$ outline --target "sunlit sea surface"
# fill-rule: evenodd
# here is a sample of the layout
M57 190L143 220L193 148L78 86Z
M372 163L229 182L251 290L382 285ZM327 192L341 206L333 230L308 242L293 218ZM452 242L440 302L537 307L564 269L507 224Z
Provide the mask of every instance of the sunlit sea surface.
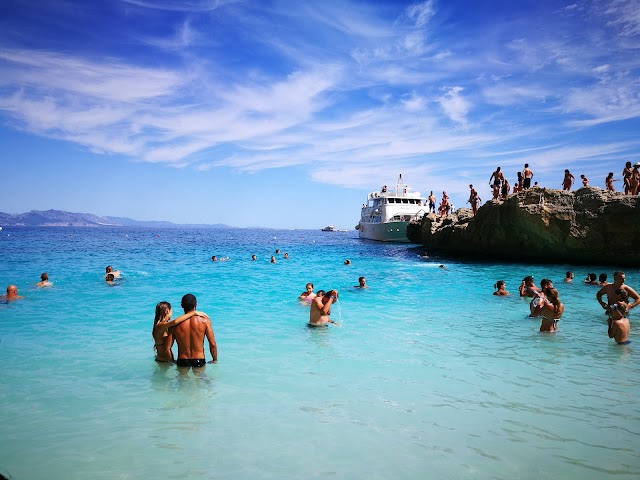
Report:
M55 228L5 228L0 234L0 286L16 283L25 300L0 304L0 471L16 479L422 479L636 479L640 477L640 337L638 313L632 312L631 345L618 347L607 335L606 317L594 298L597 288L580 283L588 271L612 273L619 265L568 266L471 263L448 258L420 259L420 247L358 240L356 232L289 231L241 229L190 230ZM211 316L219 350L219 364L206 366L204 373L180 375L176 368L154 363L151 332L155 303L166 299L178 314L184 293L196 294L199 308ZM528 303L516 295L520 280L527 274L552 278L566 307L558 334L539 334L539 320L528 318ZM331 315L341 326L317 329L306 328L309 310L296 299L310 280L317 289L338 288L341 296ZM109 264L123 272L123 278L115 288L104 284L104 267ZM501 299L492 295L494 282L503 278L514 296ZM640 290L640 271L627 269L627 284ZM35 289L41 272L47 271L55 287ZM575 285L561 282L567 269L576 271ZM367 277L368 290L353 289L360 275ZM213 255L231 257L229 262L211 263ZM268 263L276 248L282 250L275 265Z

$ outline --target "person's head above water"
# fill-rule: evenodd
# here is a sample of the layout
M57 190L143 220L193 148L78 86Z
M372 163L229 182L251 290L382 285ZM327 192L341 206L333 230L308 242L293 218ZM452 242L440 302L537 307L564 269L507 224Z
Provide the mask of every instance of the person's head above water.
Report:
M115 276L111 273L108 273L105 278L107 282L113 282L115 280Z
M345 265L350 265L351 263L350 259L346 259L344 262Z
M112 272L113 268L112 270L112 266L107 266L106 268L106 272L107 274Z
M42 273L40 277L41 279L41 281L48 281L48 277L49 278L47 273L45 272L46 273Z
M359 286L362 287L366 286L366 278L364 276L360 276L358 280L359 282Z
M182 308L184 309L185 313L186 313L196 309L197 303L196 297L192 294L187 294L182 297L181 304Z

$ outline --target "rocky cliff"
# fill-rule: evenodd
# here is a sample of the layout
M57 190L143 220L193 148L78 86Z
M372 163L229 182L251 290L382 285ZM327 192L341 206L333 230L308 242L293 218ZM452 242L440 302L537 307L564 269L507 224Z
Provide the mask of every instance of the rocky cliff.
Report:
M540 188L534 188L512 195L503 201L490 201L480 207L475 217L469 209L460 209L454 215L439 221L433 213L425 216L421 223L410 224L407 234L411 242L424 244L428 251L471 256L480 258L524 261L623 265L640 266L640 198L612 192L608 193L596 187L584 187L572 192Z

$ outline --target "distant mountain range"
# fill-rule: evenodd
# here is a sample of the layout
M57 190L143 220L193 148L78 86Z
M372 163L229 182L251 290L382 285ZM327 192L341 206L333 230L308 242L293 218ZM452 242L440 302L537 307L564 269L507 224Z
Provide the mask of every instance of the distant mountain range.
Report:
M224 224L216 224L210 225L198 224L181 225L165 221L139 221L123 217L98 216L86 213L75 213L57 210L38 211L34 210L29 212L16 215L0 212L0 227L29 226L47 226L58 227L62 226L85 227L110 227L125 226L167 228L184 227L229 228Z

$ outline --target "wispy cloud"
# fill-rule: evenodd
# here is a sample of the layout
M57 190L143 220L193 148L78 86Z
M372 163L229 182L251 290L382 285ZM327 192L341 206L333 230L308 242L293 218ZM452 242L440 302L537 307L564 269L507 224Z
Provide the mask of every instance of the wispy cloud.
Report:
M640 7L634 11L632 2L614 1L592 7L577 4L564 6L546 26L527 30L510 25L476 24L474 18L464 17L469 38L459 34L433 0L399 6L392 2L381 5L342 1L251 4L242 2L125 0L137 16L151 15L163 28L128 32L122 49L91 53L71 45L62 52L22 45L14 38L0 37L5 45L0 51L0 106L6 122L25 131L73 142L95 151L128 155L139 160L205 169L224 167L245 171L332 162L345 173L338 179L314 172L317 181L355 185L365 181L357 177L372 160L386 165L379 175L404 167L424 176L447 171L456 155L465 168L486 160L478 151L532 150L551 145L570 162L573 154L601 150L624 156L619 139L605 138L591 150L561 149L565 136L606 123L640 117L637 45L632 42L638 33ZM562 29L562 35L550 36L546 30ZM136 56L124 50L131 44ZM544 166L545 157L533 155Z
M457 86L453 87L446 87L446 93L438 99L438 102L447 116L453 121L462 124L466 124L467 122L466 117L469 111L470 105L468 101L462 96L463 87Z

